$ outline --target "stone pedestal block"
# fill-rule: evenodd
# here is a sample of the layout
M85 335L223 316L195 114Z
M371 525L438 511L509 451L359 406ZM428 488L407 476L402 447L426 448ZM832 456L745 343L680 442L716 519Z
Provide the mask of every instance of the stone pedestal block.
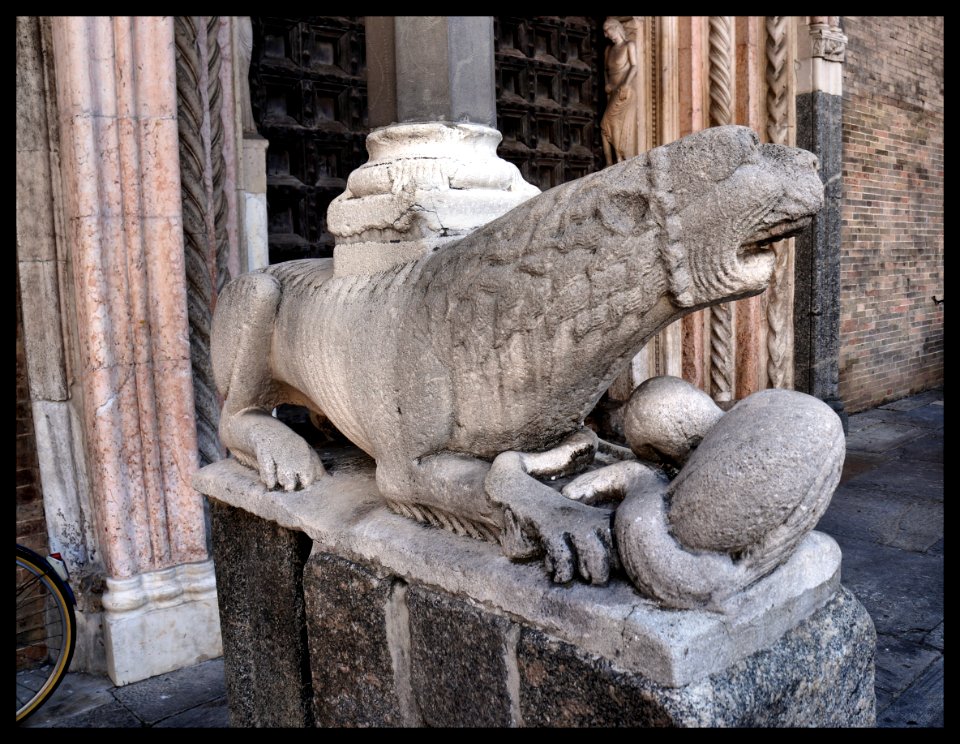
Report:
M210 504L213 545L216 556L217 595L219 604L231 725L235 727L303 727L312 725L312 690L306 639L306 617L302 584L304 566L312 543L303 533L287 529L215 500Z
M520 675L520 703L525 726L566 727L620 726L641 727L873 727L875 712L873 653L876 639L873 624L863 607L848 590L841 588L830 602L767 649L754 654L709 677L676 689L657 685L641 675L623 671L609 660L586 654L573 645L553 640L544 634L525 629L520 638L517 653Z
M395 667L402 670L404 663L391 657L391 630L398 625L391 612L395 590L401 592L406 588L387 573L374 571L338 557L319 553L310 558L304 580L310 658L318 662L311 664L317 726L400 726L405 722L401 703L402 687L395 678Z
M230 693L234 725L266 725L268 706L305 688L296 670L310 669L314 719L298 714L273 725L383 726L873 726L875 628L861 604L839 584L839 551L830 537L812 532L785 566L748 589L722 613L702 610L663 610L617 575L605 587L551 584L541 563L511 564L494 545L414 522L387 511L375 487L372 461L356 451L325 450L320 453L330 476L300 492L268 491L252 472L233 461L222 461L201 470L194 483L214 504L223 631ZM277 546L248 544L251 534L285 535ZM244 612L228 606L238 590L243 593ZM311 540L313 554L305 564L302 557ZM303 571L302 589L293 574Z
M434 727L461 727L465 726L502 727L515 723L511 709L511 670L515 668L515 649L518 627L508 619L445 593L414 586L408 594L412 661L411 682L424 724Z

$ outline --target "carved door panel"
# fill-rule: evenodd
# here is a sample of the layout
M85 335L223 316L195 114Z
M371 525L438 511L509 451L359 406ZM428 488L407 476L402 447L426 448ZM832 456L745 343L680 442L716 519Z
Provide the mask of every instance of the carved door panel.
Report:
M327 205L345 189L347 175L366 160L365 139L368 132L364 26L362 17L252 17L253 49L250 71L251 105L259 133L269 141L267 156L267 193L269 224L269 263L301 258L332 256L334 240L325 225Z
M603 165L599 128L599 113L603 104L602 63L602 18L580 17L524 17L499 16L494 18L497 103L497 125L504 137L497 154L518 167L526 180L544 190L599 170Z

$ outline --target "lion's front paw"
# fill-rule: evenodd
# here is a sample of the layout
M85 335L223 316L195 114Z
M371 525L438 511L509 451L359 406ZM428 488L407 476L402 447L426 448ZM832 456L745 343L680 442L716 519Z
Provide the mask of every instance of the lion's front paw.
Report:
M317 478L323 475L325 471L319 456L303 439L291 431L289 437L284 437L282 442L257 443L256 452L257 465L262 482L270 489L280 486L287 492L308 487Z
M579 513L571 521L568 517L560 524L554 524L552 519L541 521L537 526L542 544L546 552L545 567L556 583L568 582L578 575L591 584L605 585L609 578L612 560L615 556L612 543L609 514L601 510L595 513Z
M485 489L493 502L503 507L504 521L502 544L505 554L514 559L545 553L545 566L555 582L566 583L578 575L592 584L605 584L617 560L611 534L611 516L608 511L567 500L555 491L532 478L522 469L519 453L507 452L496 458L487 477Z
M249 411L234 417L222 438L235 456L244 464L258 470L262 482L271 490L279 486L288 491L306 488L325 473L321 460L314 449L301 437L280 421L266 413L258 411Z

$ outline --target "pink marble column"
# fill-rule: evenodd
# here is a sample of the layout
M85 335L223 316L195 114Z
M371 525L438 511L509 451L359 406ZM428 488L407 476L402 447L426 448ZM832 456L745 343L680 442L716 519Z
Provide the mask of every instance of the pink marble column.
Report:
M67 236L74 272L81 364L78 375L82 390L89 471L100 545L108 575L118 579L207 558L202 502L189 483L197 462L183 261L173 28L172 17L56 17L53 26Z
M737 95L735 110L735 122L751 128L759 134L765 131L765 90L763 86L763 54L762 17L750 16L736 18L736 46L735 69ZM735 399L740 400L765 387L765 350L764 317L761 304L763 299L759 295L733 303L736 315L735 327L736 331L735 348L736 371Z
M678 38L680 75L679 86L680 108L680 137L685 136L706 128L707 114L707 66L705 17L680 17ZM682 378L709 393L709 359L706 327L707 315L702 309L682 318Z

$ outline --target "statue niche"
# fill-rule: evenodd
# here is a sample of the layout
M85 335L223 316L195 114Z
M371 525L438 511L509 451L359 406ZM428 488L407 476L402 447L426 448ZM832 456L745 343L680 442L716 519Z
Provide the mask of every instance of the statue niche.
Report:
M603 27L605 35L613 44L605 49L604 57L605 69L605 90L608 100L601 122L601 133L605 164L608 166L639 154L638 103L633 87L638 67L638 54L635 42L629 39L622 23L614 18L607 18Z

